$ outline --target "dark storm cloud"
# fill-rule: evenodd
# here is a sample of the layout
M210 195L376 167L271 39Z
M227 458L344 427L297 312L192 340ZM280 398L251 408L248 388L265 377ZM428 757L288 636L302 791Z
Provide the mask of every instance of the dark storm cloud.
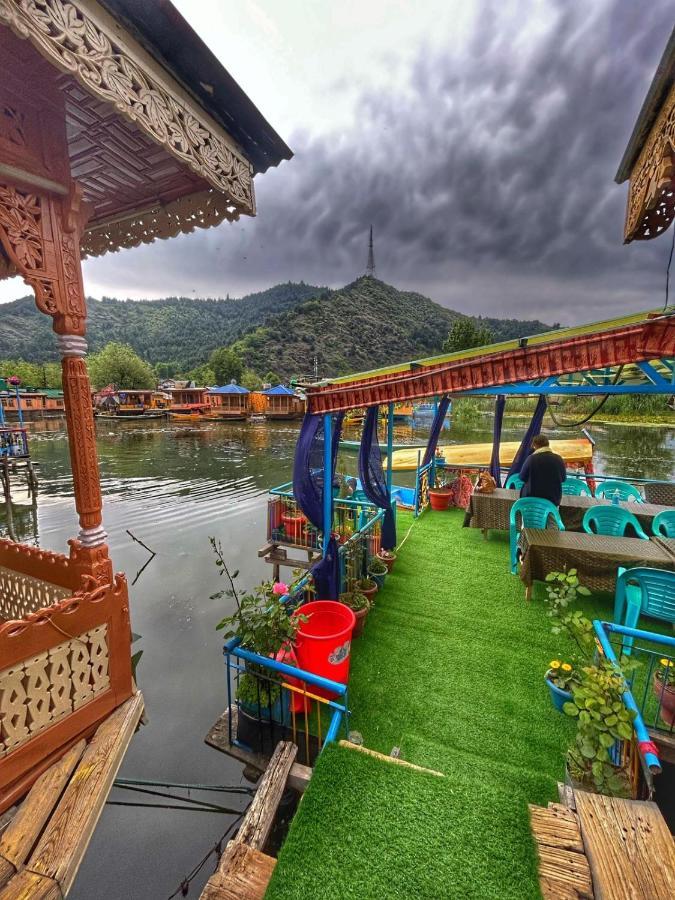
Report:
M667 239L624 247L621 241L626 189L613 184L617 164L675 18L671 2L551 2L543 14L524 2L496 3L485 1L471 38L442 51L421 48L404 88L362 92L352 128L342 134L313 137L310 131L290 137L296 158L257 180L259 219L181 239L177 246L163 245L112 259L125 273L124 288L153 283L142 274L155 265L168 289L173 273L182 293L210 294L243 293L287 278L340 285L363 272L368 228L375 224L378 275L391 283L420 291L463 311L540 317L546 320L578 321L662 303Z

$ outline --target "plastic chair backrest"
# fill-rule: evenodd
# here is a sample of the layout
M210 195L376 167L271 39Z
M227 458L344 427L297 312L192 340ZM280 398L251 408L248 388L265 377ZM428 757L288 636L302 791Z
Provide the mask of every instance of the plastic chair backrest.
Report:
M548 500L540 498L528 497L519 499L512 505L510 513L510 527L515 527L518 514L522 519L522 525L526 528L542 529L546 528L549 517L552 517L561 531L565 529L558 510L556 506Z
M507 480L505 486L506 489L514 489L519 490L523 487L524 483L523 481L517 473L513 473Z
M640 503L644 502L642 496L636 487L629 483L617 480L608 480L598 486L595 493L597 497L601 497L606 499L610 499L618 492L619 500L624 501L632 499Z
M668 622L675 622L675 572L644 567L635 567L621 572L617 579L617 597L626 595L626 586L634 584L641 589L641 613Z
M675 539L675 509L671 510L665 510L657 514L652 521L652 531L654 535L668 538Z
M573 495L578 496L580 495L591 496L591 491L587 483L580 478L574 477L568 477L562 484L562 491L563 495Z
M619 506L594 506L587 510L583 518L582 525L584 531L590 534L595 534L620 537L625 536L626 531L630 525L637 537L648 540L648 538L635 515L629 511Z

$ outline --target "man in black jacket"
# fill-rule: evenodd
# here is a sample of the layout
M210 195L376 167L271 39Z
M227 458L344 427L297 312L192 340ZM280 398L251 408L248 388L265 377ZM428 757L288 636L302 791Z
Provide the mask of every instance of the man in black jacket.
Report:
M559 507L562 495L562 484L566 479L566 469L564 459L550 449L548 438L541 434L537 434L532 441L533 452L526 460L520 472L520 477L524 483L521 492L521 497L536 497L546 499Z

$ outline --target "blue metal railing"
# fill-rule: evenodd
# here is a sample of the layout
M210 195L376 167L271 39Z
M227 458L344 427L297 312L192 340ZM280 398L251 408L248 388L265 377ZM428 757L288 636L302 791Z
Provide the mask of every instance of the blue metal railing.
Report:
M350 583L364 576L372 556L380 547L375 545L378 535L377 529L381 527L385 511L380 509L371 519L365 520L359 529L343 544L339 546L338 551L340 574L340 593L349 589Z

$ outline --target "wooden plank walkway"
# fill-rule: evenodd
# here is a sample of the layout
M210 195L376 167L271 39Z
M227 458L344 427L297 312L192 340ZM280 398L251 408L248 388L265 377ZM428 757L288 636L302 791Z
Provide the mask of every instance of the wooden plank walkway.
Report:
M68 894L126 751L143 713L143 696L139 691L116 710L100 725L90 742L80 741L38 779L0 836L0 900L10 900L29 897L33 900L60 900Z
M540 886L544 900L575 900L581 898L600 900L670 900L675 897L675 843L657 806L653 802L618 799L581 791L565 791L562 795L574 808L561 804L549 803L548 808L529 806L531 826L538 850Z
M277 861L262 852L272 828L280 800L288 782L298 748L292 742L279 742L260 782L253 800L246 813L236 837L229 842L221 857L217 871L208 881L199 900L262 900Z

